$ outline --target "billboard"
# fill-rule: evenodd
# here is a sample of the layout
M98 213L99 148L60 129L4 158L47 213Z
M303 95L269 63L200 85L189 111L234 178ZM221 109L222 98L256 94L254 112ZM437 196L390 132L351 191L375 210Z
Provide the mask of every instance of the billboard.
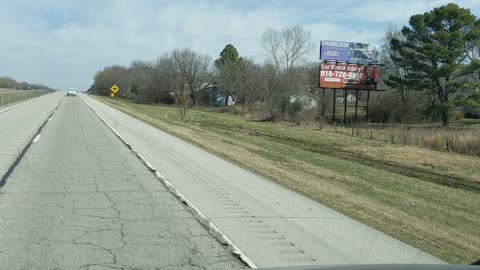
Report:
M352 42L334 41L329 41L325 40L320 42L320 59L325 60L330 60L350 62L359 62L378 63L379 57L379 52L373 45L365 43Z
M377 88L379 77L379 67L374 65L369 65L342 63L321 63L320 68L320 88L348 89L371 90L376 90Z

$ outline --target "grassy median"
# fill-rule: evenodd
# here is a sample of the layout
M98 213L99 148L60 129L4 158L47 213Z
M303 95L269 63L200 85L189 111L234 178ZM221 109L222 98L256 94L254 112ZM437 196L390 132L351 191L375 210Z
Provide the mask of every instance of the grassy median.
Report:
M186 120L180 120L178 109L174 107L136 104L118 98L114 104L110 98L95 97L120 110L176 136L196 144L209 151L233 161L285 186L403 241L451 263L470 263L480 258L480 158L408 146L403 146L336 133L332 130L321 130L278 123L259 123L238 115L191 109Z

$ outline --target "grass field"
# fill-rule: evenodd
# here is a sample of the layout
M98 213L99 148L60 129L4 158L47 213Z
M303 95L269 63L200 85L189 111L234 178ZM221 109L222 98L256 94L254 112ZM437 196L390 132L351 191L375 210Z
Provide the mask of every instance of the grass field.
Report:
M450 263L470 263L480 258L480 158L436 151L412 146L399 145L336 133L329 129L319 130L280 123L263 123L252 121L241 116L202 110L190 110L186 121L180 121L178 109L174 107L136 104L118 98L114 105L111 98L97 97L101 101L165 131L198 145L211 152L235 162L287 187L341 212L407 243L419 248Z

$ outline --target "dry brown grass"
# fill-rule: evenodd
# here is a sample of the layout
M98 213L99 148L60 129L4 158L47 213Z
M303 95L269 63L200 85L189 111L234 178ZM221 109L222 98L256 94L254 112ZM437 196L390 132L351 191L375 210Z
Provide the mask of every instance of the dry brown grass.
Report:
M480 156L480 130L476 129L457 129L435 128L424 128L390 127L385 128L371 127L345 127L336 127L336 132L366 138L374 139L396 144L411 145L415 145L432 149L439 151L449 151L465 155L475 155Z

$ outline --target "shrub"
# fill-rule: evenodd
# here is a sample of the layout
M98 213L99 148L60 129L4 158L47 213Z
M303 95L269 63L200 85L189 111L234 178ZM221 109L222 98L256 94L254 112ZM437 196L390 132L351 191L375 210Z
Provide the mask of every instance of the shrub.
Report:
M449 150L458 153L468 155L480 155L480 133L456 131L451 131L447 136L448 146Z
M431 132L431 134L426 134L424 133L422 137L420 134L420 145L423 145L436 150L443 150L445 149L446 141L444 137L441 132Z
M397 96L392 92L383 93L377 94L373 98L373 102L371 102L369 110L369 120L373 122L382 123L394 121L395 123L395 115L399 114L400 106L400 102Z
M294 102L288 104L286 109L287 115L290 121L295 121L295 123L297 119L297 115L303 110L303 104L302 104L299 102Z
M457 109L456 109L452 111L452 116L454 120L459 120L463 118L464 118L464 113L461 111Z
M296 122L304 124L309 125L317 120L317 116L318 114L316 110L317 109L302 109L297 115L295 120ZM322 123L319 124L322 125Z

